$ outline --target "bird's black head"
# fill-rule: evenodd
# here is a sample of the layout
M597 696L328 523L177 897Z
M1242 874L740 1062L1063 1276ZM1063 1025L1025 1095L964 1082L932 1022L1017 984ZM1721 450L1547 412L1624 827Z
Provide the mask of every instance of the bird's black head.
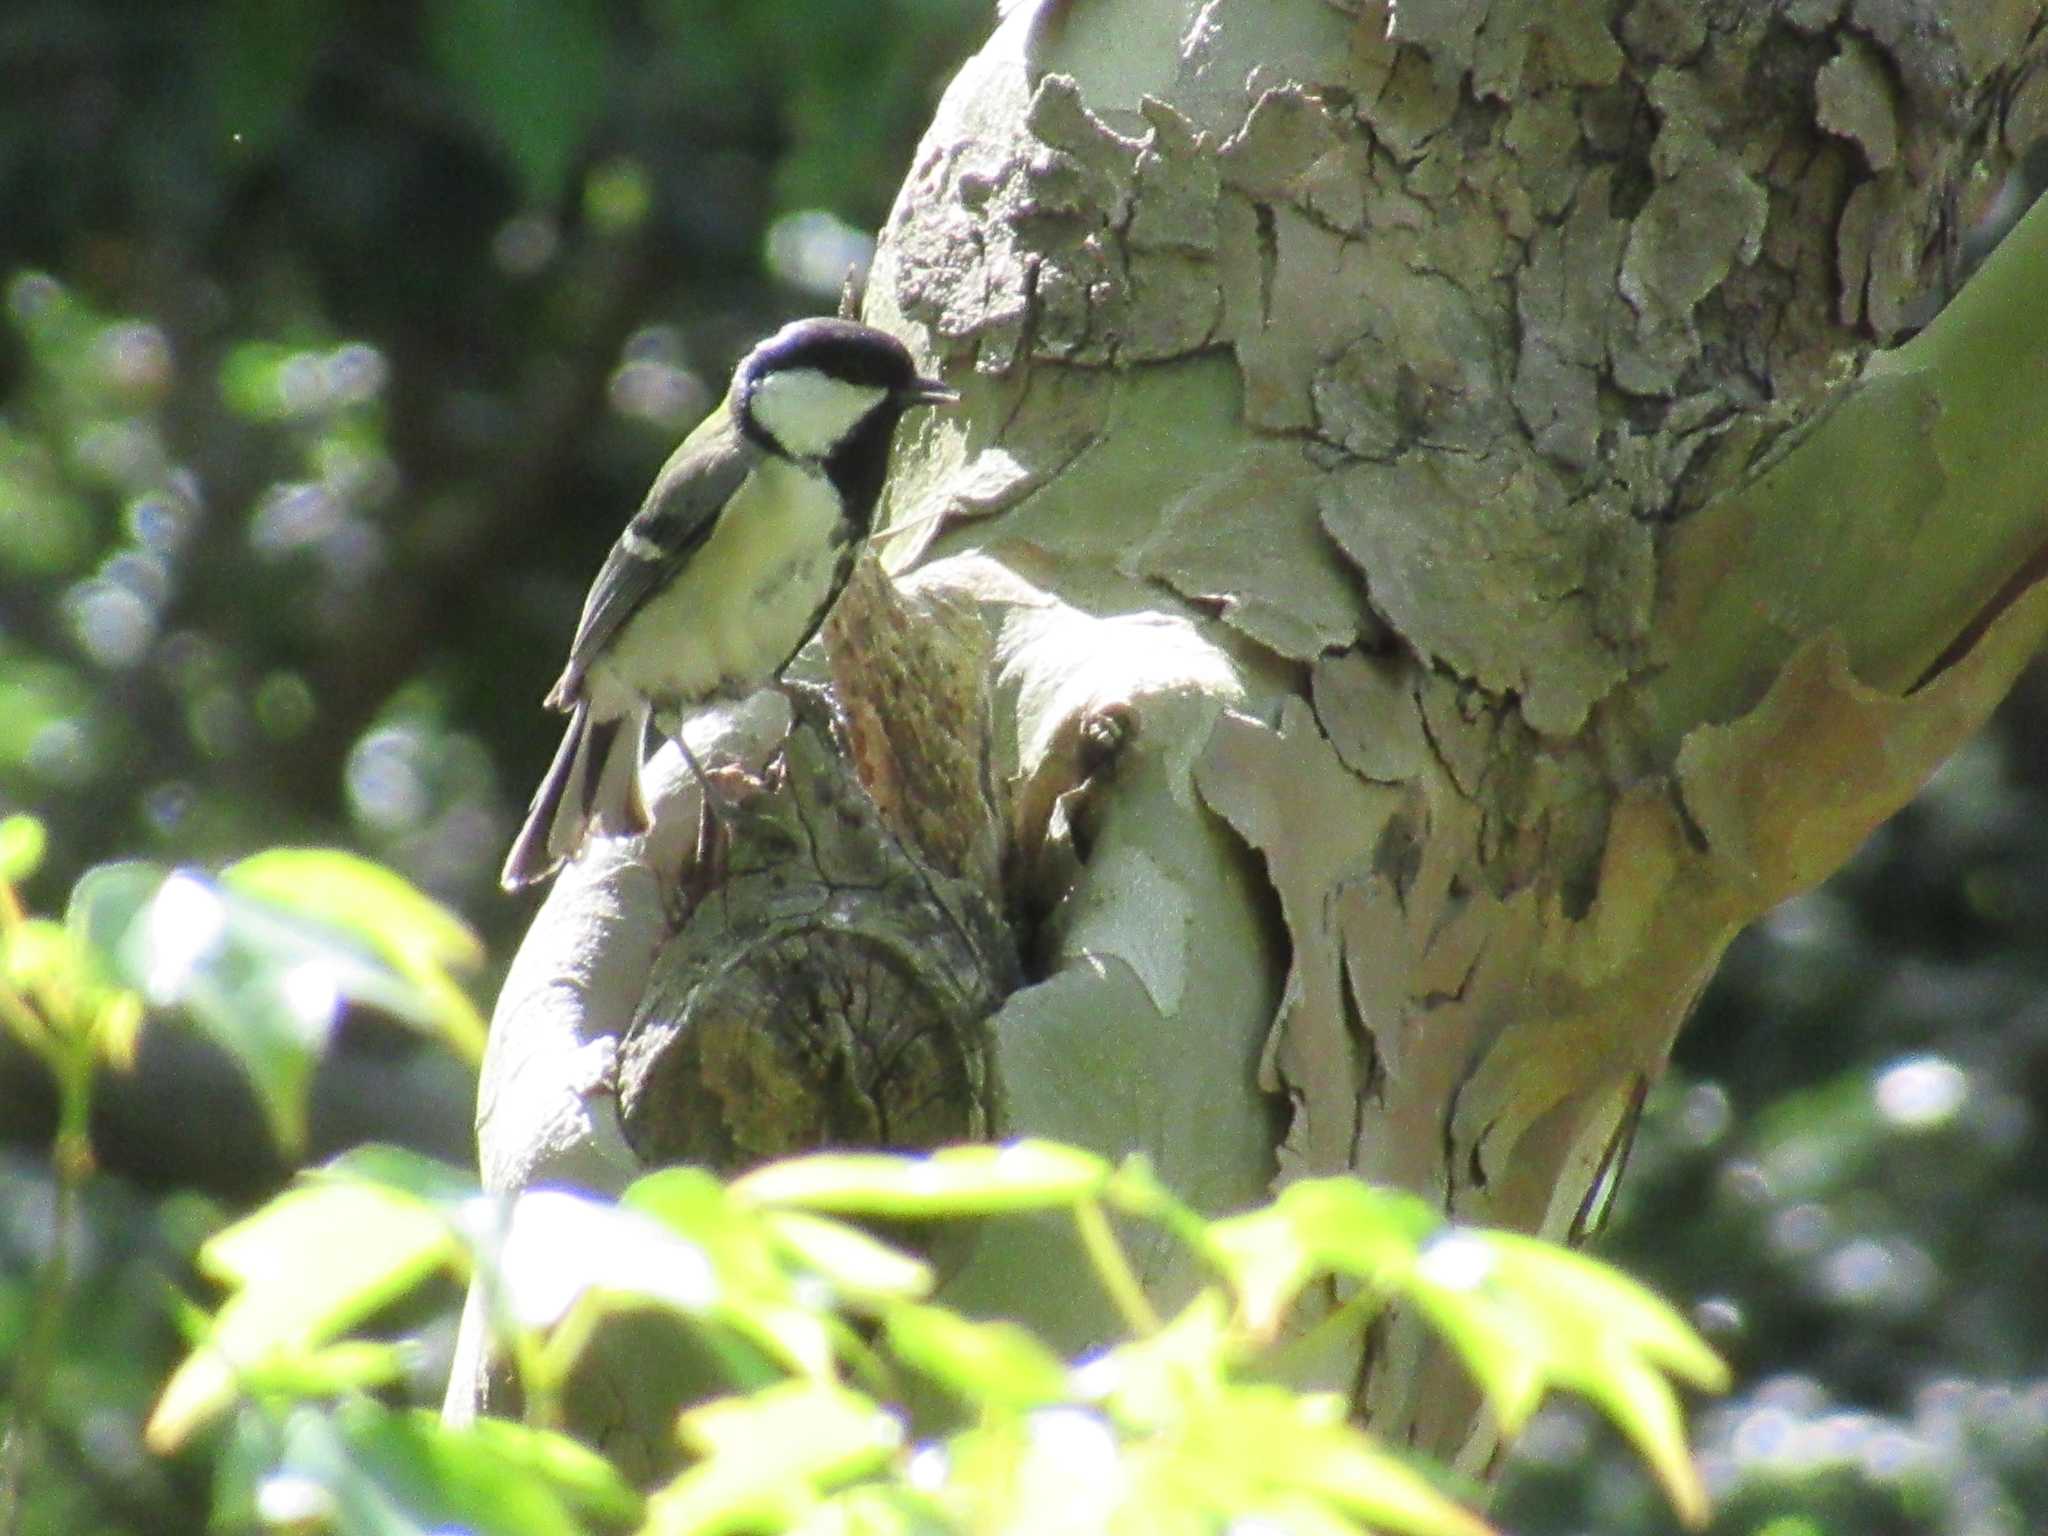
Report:
M877 438L883 455L894 427L905 409L957 399L956 393L937 380L920 377L908 350L894 336L856 322L831 317L794 321L755 347L741 362L734 376L732 407L741 430L767 450L785 457L829 463L845 452Z

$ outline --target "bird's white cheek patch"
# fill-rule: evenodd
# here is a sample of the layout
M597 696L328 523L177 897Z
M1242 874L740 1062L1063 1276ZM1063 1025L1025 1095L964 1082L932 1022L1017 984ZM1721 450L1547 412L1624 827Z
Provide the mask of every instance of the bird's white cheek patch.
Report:
M818 458L832 450L863 418L886 398L887 392L877 387L849 383L810 369L795 369L769 375L756 387L750 405L755 422L787 450L797 457Z

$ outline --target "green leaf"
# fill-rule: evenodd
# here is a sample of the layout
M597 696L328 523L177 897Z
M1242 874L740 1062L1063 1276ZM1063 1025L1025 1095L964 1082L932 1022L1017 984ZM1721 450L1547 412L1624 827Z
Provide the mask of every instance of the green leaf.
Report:
M1404 1192L1380 1189L1348 1176L1299 1181L1287 1187L1271 1206L1209 1224L1205 1246L1233 1283L1244 1319L1257 1332L1270 1337L1302 1288L1320 1274L1338 1273L1379 1291L1398 1283L1414 1262L1419 1245L1443 1220L1426 1202Z
M705 1243L684 1236L642 1207L613 1204L559 1190L539 1189L520 1194L500 1229L475 1232L476 1260L506 1323L532 1330L553 1330L548 1352L555 1365L565 1370L606 1318L651 1304L686 1320L735 1381L746 1383L792 1371L822 1379L832 1373L834 1322L821 1305L800 1303L782 1270L769 1261L739 1260L740 1284L719 1268L743 1245Z
M286 1422L272 1466L255 1495L257 1510L272 1525L313 1525L357 1536L460 1530L503 1536L586 1536L585 1515L616 1522L631 1521L639 1511L639 1498L597 1456L556 1435L494 1420L452 1429L431 1412L395 1410L358 1398L327 1411L301 1407Z
M695 1247L709 1263L713 1288L702 1309L712 1319L738 1332L775 1359L804 1374L820 1377L830 1374L833 1356L832 1334L823 1296L800 1298L776 1252L760 1213L737 1200L718 1179L702 1169L676 1166L638 1179L620 1200L623 1208L654 1218Z
M41 821L28 814L14 814L0 820L0 883L17 884L31 876L41 864L47 848L47 834Z
M1231 1352L1227 1311L1223 1298L1213 1289L1198 1294L1183 1311L1152 1335L1119 1346L1082 1365L1075 1373L1075 1385L1086 1397L1107 1403L1121 1426L1150 1429L1180 1419L1189 1400L1211 1396L1223 1386Z
M477 970L485 959L482 943L461 920L392 871L356 855L334 850L279 848L253 856L228 867L221 875L222 886L336 929L358 940L417 990L418 1002L400 1011L400 1017L428 1026L472 1061L480 1060L486 1028L483 1018L452 972Z
M549 206L560 197L575 159L582 152L604 102L610 65L605 11L598 0L431 0L425 12L425 41L438 69L457 89L509 159L530 203Z
M1709 1391L1725 1391L1730 1383L1728 1367L1672 1306L1621 1271L1576 1252L1520 1234L1489 1230L1484 1239L1498 1256L1500 1282L1555 1316L1575 1316L1679 1377Z
M1504 1434L1517 1434L1540 1403L1547 1384L1548 1346L1528 1320L1461 1285L1438 1285L1419 1273L1405 1286L1405 1295L1455 1351L1481 1389Z
M1092 1153L1045 1141L1022 1140L999 1146L974 1145L948 1148L923 1156L876 1153L822 1154L771 1164L736 1181L733 1192L757 1205L800 1207L831 1212L908 1219L1001 1214L1068 1207L1101 1191L1111 1176L1110 1165Z
M781 1528L814 1511L823 1493L881 1469L901 1450L903 1424L862 1394L827 1382L790 1382L741 1398L719 1399L682 1415L681 1436L705 1458L649 1500L647 1529L661 1536Z
M931 1266L853 1226L801 1211L769 1211L761 1217L766 1230L791 1261L825 1279L840 1296L862 1304L919 1299L929 1293L936 1280Z
M493 1467L497 1476L543 1485L579 1513L608 1521L637 1521L645 1502L608 1459L565 1435L502 1418L481 1417L461 1431L441 1431L443 1438L465 1444L470 1453ZM438 1427L438 1415L415 1410L412 1419Z
M339 1155L308 1175L311 1179L344 1181L379 1185L442 1211L445 1216L452 1216L470 1207L481 1193L475 1176L468 1170L399 1146L367 1142Z
M145 863L122 863L91 869L75 886L67 920L114 976L158 1007L175 1007L233 1057L252 1085L279 1145L291 1151L303 1144L312 1070L335 1017L341 993L336 977L349 958L329 955L305 936L235 921L238 915L212 882L193 871L170 872Z
M30 918L13 925L4 940L4 950L0 950L0 973L9 985L23 992L74 985L84 958L73 934L65 927L49 920Z
M1687 1446L1677 1398L1663 1373L1669 1371L1710 1390L1724 1390L1729 1379L1725 1365L1671 1308L1628 1277L1598 1262L1516 1233L1489 1232L1470 1236L1488 1247L1495 1259L1487 1285L1492 1296L1531 1319L1527 1332L1539 1338L1544 1374L1598 1404L1631 1439L1659 1479L1684 1523L1696 1526L1705 1522L1707 1499Z
M802 1528L803 1536L951 1536L961 1527L947 1517L941 1502L923 1491L880 1483L858 1484L828 1498L814 1510ZM1021 1526L1013 1525L1008 1528L1022 1535Z
M1274 1336L1295 1299L1317 1274L1316 1257L1303 1241L1294 1220L1271 1206L1212 1223L1207 1246L1231 1284L1245 1324L1263 1339Z
M88 870L73 886L66 913L66 925L102 962L110 975L119 973L131 931L168 873L163 866L143 861L124 861L100 865Z
M1604 1410L1648 1462L1683 1524L1696 1529L1704 1525L1710 1512L1706 1492L1688 1446L1679 1405L1667 1379L1626 1349L1609 1345L1601 1348L1564 1379Z
M1245 1386L1197 1407L1179 1448L1184 1471L1198 1478L1207 1468L1231 1477L1247 1474L1266 1491L1310 1496L1377 1529L1412 1536L1492 1536L1489 1525L1451 1500L1342 1419L1342 1404L1332 1399L1304 1399L1276 1386ZM1243 1494L1226 1486L1219 1513L1233 1514L1242 1506Z
M156 1007L175 1008L234 1057L254 1088L279 1144L289 1150L302 1146L311 1076L345 1001L355 1001L440 1032L472 1050L481 1037L482 1022L440 963L458 954L473 959L476 943L461 926L401 880L352 856L281 851L242 862L218 883L196 871L131 861L90 870L75 887L67 920L115 979L134 988Z
M1359 1525L1313 1496L1292 1490L1249 1500L1233 1523L1232 1528L1282 1536L1359 1536Z
M1519 1234L1452 1228L1426 1246L1403 1289L1473 1369L1506 1432L1518 1430L1547 1386L1567 1387L1602 1407L1632 1439L1688 1525L1705 1519L1706 1497L1686 1444L1679 1406L1664 1369L1712 1389L1726 1386L1726 1367L1673 1311L1626 1277L1593 1260Z
M726 1185L708 1171L694 1167L671 1167L637 1179L619 1199L622 1207L649 1215L703 1250L726 1286L781 1298L789 1294L787 1277L778 1262L758 1212L735 1198Z
M1404 1191L1380 1188L1350 1177L1343 1176L1299 1181L1283 1191L1274 1204L1294 1224L1300 1239L1323 1267L1367 1281L1401 1273L1412 1263L1419 1245L1443 1225L1443 1216L1425 1200Z
M898 1357L969 1405L1024 1410L1064 1400L1070 1393L1066 1364L1026 1329L1012 1322L972 1322L945 1308L904 1304L889 1310L885 1324L888 1341Z
M326 1397L381 1388L403 1380L415 1350L390 1342L350 1339L297 1353L272 1355L243 1366L237 1373L237 1389L247 1396L281 1396L296 1399Z
M630 1301L649 1301L686 1315L703 1316L723 1299L720 1282L704 1249L642 1211L551 1188L524 1191L513 1203L500 1243L479 1253L479 1262L489 1267L516 1322L537 1329L558 1324L587 1292Z
M1171 1522L1164 1518L1120 1519L1132 1479L1132 1460L1104 1416L1090 1409L1056 1406L1021 1417L992 1416L945 1442L943 1499L957 1513L953 1529L1017 1532L1021 1536L1110 1536L1123 1531L1180 1535L1217 1529L1213 1520ZM1165 1513L1155 1508L1136 1512L1148 1517Z
M439 1270L460 1270L464 1250L440 1213L408 1196L371 1184L320 1181L294 1187L201 1245L200 1268L234 1289L202 1339L168 1381L148 1424L146 1439L159 1452L173 1449L228 1404L244 1369L287 1369Z

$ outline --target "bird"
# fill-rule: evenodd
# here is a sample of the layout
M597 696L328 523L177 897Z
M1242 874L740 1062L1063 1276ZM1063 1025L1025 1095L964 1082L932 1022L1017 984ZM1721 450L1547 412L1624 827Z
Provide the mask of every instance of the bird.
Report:
M753 348L737 365L724 401L678 446L612 547L587 595L565 667L544 703L571 718L509 852L500 883L514 892L549 876L596 834L623 835L645 831L651 823L640 781L646 727L655 710L683 710L746 696L773 680L816 632L840 593L869 534L896 429L909 409L957 402L956 390L919 372L905 344L885 332L850 320L818 317L792 321ZM709 832L710 789L701 767L678 735L676 740L705 794L700 848Z

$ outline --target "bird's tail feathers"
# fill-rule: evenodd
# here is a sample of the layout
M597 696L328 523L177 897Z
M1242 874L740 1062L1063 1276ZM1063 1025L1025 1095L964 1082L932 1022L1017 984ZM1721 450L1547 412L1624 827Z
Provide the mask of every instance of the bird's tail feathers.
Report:
M538 788L500 876L504 889L515 890L544 878L580 849L589 834L628 835L646 831L651 822L640 784L640 768L648 710L643 706L617 718L593 719L587 699L577 703L553 762Z

